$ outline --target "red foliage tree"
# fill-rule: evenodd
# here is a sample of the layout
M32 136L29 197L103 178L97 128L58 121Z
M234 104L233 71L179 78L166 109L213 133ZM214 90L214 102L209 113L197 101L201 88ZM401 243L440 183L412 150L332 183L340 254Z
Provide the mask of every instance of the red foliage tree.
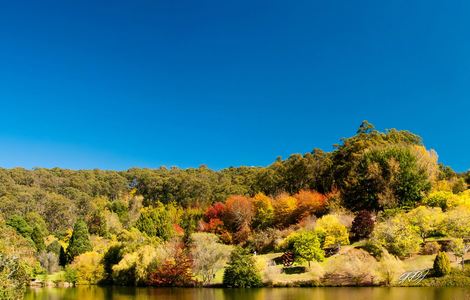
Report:
M192 270L192 261L190 257L181 249L179 249L174 257L168 259L156 268L154 271L149 274L148 285L153 286L179 287L186 286L192 286L196 284L196 282L193 277Z
M364 210L358 213L355 217L352 223L351 232L352 235L355 240L359 240L361 239L368 238L371 234L373 232L374 226L375 225L374 218L371 212Z
M226 208L225 204L220 202L216 202L211 206L207 208L204 214L203 220L208 223L209 223L211 219L222 219L223 216Z

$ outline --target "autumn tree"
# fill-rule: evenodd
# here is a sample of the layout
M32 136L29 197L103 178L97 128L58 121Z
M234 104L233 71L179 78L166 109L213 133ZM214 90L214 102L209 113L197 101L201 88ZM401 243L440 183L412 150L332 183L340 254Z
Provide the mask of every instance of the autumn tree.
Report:
M298 221L303 218L308 216L317 214L325 210L326 203L327 197L324 195L315 191L309 190L302 190L292 196L297 199L297 209L295 213L294 213Z
M317 222L315 226L315 230L319 237L322 242L323 249L345 245L349 245L348 229L340 222L336 216L332 215L327 215L317 220Z
M351 232L355 239L357 240L364 239L370 237L370 236L373 231L375 223L372 213L366 210L362 210L356 214L351 227Z
M294 217L294 213L297 208L297 199L293 197L286 194L281 194L274 199L273 204L275 212L275 223L279 226L285 226L290 225L293 221Z
M254 208L253 227L259 229L263 229L268 227L272 225L274 221L274 209L271 198L267 196L262 193L258 193L252 198Z
M224 222L233 232L240 230L244 226L250 226L254 213L253 203L251 202L249 198L242 196L231 196L226 200L225 207Z
M175 257L168 258L156 267L157 268L150 273L148 279L147 284L153 286L178 287L194 285L194 281L192 271L192 259L188 255L183 249L179 249L174 256Z
M204 231L214 233L222 233L224 225L223 220L226 208L224 203L217 202L207 208L203 216L202 229Z
M103 266L101 263L102 256L96 252L87 252L77 256L69 267L74 270L75 270L77 278L76 279L76 283L81 284L96 284L100 282L105 277Z

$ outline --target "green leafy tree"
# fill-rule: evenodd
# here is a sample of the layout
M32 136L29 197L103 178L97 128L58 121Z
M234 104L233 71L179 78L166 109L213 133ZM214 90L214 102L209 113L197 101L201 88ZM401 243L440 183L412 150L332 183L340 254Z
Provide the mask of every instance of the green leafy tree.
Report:
M450 252L451 250L454 254L454 255L460 258L461 265L463 270L465 267L465 257L466 253L470 250L470 245L466 245L463 239L459 238L457 238L452 240L449 246Z
M14 215L7 220L6 224L14 228L19 234L28 239L30 239L33 231L33 228L28 224L24 218L18 215Z
M44 237L41 229L36 225L37 226L34 226L31 236L31 238L35 244L36 246L36 248L39 252L45 250L46 246L45 247Z
M242 248L236 248L231 254L230 259L227 266L224 271L223 282L224 286L231 287L247 288L248 287L258 287L262 285L261 277L258 269L257 269L255 261L252 255Z
M384 247L392 254L401 257L406 257L419 251L420 247L421 239L412 226L406 221L406 218L402 213L392 218L377 224L372 235L372 241Z
M311 261L324 261L324 252L321 248L319 239L314 231L306 231L302 230L304 231L295 232L288 236L284 242L288 248L293 252L295 256L295 260L299 262L307 261L310 267Z
M458 238L464 238L470 236L470 207L463 205L461 205L447 212L444 222L445 224L445 229L448 235Z
M107 251L105 253L103 257L102 262L104 269L104 280L109 283L113 282L112 281L112 271L113 266L119 263L123 257L123 245L119 244L117 244L109 247Z
M442 212L441 208L432 208L423 206L419 206L406 214L408 221L414 229L420 236L422 239L423 243L425 243L427 238L440 229L444 220L444 215Z
M65 277L65 281L75 286L78 280L78 273L76 269L71 267L72 266L66 266L64 272Z
M61 247L60 243L56 240L55 240L49 244L46 248L46 251L49 252L53 253L57 256L59 256Z
M67 263L71 263L75 257L81 254L92 250L92 246L89 237L88 229L86 223L82 220L78 220L74 226L72 235L68 245L66 255L67 259Z
M411 206L422 198L430 189L438 170L437 157L433 152L426 151L422 144L421 138L407 131L400 131L393 129L383 132L376 131L371 123L364 121L358 130L356 135L342 140L341 144L336 147L332 154L332 173L335 180L335 184L341 193L345 204L349 209L360 210L364 209L371 210L404 206Z
M145 233L149 236L155 236L160 238L164 240L168 240L173 234L173 226L170 214L163 204L157 203L155 207L146 207L141 210L141 214L139 218L136 223L136 228Z
M450 260L445 252L439 252L436 256L433 266L433 271L434 275L439 277L444 276L450 273L451 268L450 264Z

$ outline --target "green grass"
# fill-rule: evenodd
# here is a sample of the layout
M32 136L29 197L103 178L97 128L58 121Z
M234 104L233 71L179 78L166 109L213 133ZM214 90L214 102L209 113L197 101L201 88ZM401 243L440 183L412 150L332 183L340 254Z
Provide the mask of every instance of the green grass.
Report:
M64 275L65 272L64 271L55 272L55 273L44 275L46 274L41 274L36 276L37 281L38 280L45 281L50 281L52 282L59 281L63 280L65 276Z
M435 255L419 255L403 260L403 264L405 272L406 271L412 271L426 269L432 268L435 257Z

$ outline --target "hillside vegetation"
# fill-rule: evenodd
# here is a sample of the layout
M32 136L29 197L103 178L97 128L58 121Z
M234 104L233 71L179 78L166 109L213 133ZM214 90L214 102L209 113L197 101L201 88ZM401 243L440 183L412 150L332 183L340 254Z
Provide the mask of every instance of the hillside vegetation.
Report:
M47 169L0 169L0 290L3 296L20 292L31 279L60 283L168 286L188 286L222 284L233 287L245 287L265 285L388 285L397 283L398 276L405 271L432 268L434 259L439 251L450 257L451 272L443 275L448 283L453 275L468 279L465 262L470 234L470 173L457 174L449 167L439 164L437 154L424 146L420 137L410 132L392 129L381 133L367 122L363 122L354 136L342 139L330 153L315 149L307 154L295 154L286 159L279 158L268 167L236 167L215 171L204 166L188 169L173 168L133 169L122 171ZM436 279L424 281L436 285Z

